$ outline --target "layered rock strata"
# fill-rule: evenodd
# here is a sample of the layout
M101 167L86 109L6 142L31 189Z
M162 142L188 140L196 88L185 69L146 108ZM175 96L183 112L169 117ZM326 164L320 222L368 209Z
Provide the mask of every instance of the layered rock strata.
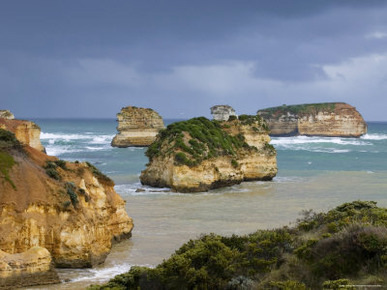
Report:
M235 110L230 106L228 105L217 105L210 108L213 119L219 121L228 121L231 115L236 117L236 115Z
M51 284L60 283L59 277L54 268L51 256L47 249L40 247L34 247L25 252L14 254L9 254L0 250L0 289L13 289L21 287L46 284Z
M202 117L172 124L160 132L156 140L148 149L146 153L150 161L146 168L141 174L140 179L143 184L155 187L168 187L175 191L182 192L200 192L231 185L250 180L270 180L277 174L276 151L269 143L270 139L263 121L257 116L251 116L241 115L240 119L224 122L210 121Z
M10 119L0 117L0 129L8 130L14 133L16 137L22 144L30 146L40 151L45 152L45 149L41 143L40 137L41 131L40 127L35 123L31 121L24 120Z
M345 103L320 103L318 104L310 104L287 106L283 106L264 109L257 112L267 123L269 127L271 136L294 136L298 135L313 136L342 137L359 137L367 133L367 125L360 113L352 106Z
M47 155L29 146L22 146L16 139L12 139L12 133L0 129L0 161L2 169L0 173L0 250L10 254L21 253L37 246L46 248L51 254L56 267L70 267L74 268L89 267L103 263L112 246L114 240L130 237L133 226L132 220L125 211L125 203L115 191L113 182L90 163L68 162Z
M117 114L117 118L118 124L117 129L119 133L114 137L111 143L112 147L140 147L149 146L155 139L158 132L164 128L163 120L158 113L151 109L139 108L132 106L121 108L121 112Z

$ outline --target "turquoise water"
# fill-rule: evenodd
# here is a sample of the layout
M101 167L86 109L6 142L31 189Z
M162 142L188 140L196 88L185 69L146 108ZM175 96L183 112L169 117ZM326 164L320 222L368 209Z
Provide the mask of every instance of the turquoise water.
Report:
M49 155L54 155L66 160L88 160L116 181L116 190L127 202L126 206L128 213L134 220L135 226L132 238L114 247L105 264L94 269L72 270L60 270L61 277L69 281L54 288L77 289L93 283L100 283L115 275L128 270L133 265L156 265L171 254L183 243L204 233L213 232L226 235L234 233L243 234L264 228L270 228L285 225L295 221L301 211L307 209L328 210L342 203L359 199L377 201L380 206L387 206L387 123L369 123L369 133L360 138L288 137L273 138L272 143L277 148L278 176L271 182L247 182L239 185L198 194L183 194L151 191L148 187L143 187L147 191L138 193L136 189L142 187L139 182L139 175L148 161L144 154L145 148L113 148L109 144L116 133L116 120L34 120L42 129L41 139ZM173 120L166 120L167 125Z

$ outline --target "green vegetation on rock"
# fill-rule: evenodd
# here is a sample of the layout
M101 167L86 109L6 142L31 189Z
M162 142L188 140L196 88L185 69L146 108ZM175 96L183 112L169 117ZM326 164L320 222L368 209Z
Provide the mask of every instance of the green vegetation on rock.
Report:
M257 148L248 145L245 141L244 136L240 134L233 136L227 133L224 129L231 126L227 122L211 121L203 117L199 117L184 121L173 123L167 126L167 128L160 131L155 141L150 145L145 154L151 161L160 154L173 155L175 163L175 165L180 165L195 166L199 164L204 160L220 156L229 156L236 157L239 149L252 150ZM263 126L264 123L259 116L245 116L241 122L242 125L247 125L257 121L257 126Z
M169 258L155 268L133 267L129 272L116 276L103 286L91 286L90 289L322 289L337 289L342 286L350 288L352 284L377 284L387 287L387 209L377 207L375 202L356 201L351 203L346 203L326 213L315 213L307 210L294 227L286 227L270 230L260 230L250 235L223 237L212 233L186 243Z
M320 111L334 112L336 105L336 103L315 103L313 104L290 105L289 106L285 105L276 107L267 108L259 111L260 113L273 115L274 116L283 115L289 113L293 115L314 114Z
M10 184L16 191L16 187L15 185L11 179L9 175L9 171L15 164L14 158L8 153L6 152L0 151L0 175L1 179L2 179Z
M5 151L3 150L17 149L21 149L22 147L21 143L18 141L13 133L7 130L1 129L0 130L0 150Z
M74 183L72 182L66 182L65 185L66 190L68 195L69 195L71 202L74 208L76 208L79 202L77 194L75 193L76 189L76 187Z
M90 163L88 162L86 162L86 163L94 176L98 179L98 181L104 184L113 186L114 184L113 180L104 174L96 167Z
M0 177L2 180L8 182L16 191L16 187L9 175L9 171L16 163L13 157L10 153L14 150L22 151L22 146L20 142L16 139L15 135L11 132L0 128Z

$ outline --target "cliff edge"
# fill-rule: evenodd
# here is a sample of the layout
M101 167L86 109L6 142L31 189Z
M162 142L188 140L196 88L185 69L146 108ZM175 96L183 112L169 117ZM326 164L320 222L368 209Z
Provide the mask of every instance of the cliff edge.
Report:
M132 220L126 213L123 200L114 190L114 182L90 164L77 162L67 162L48 155L18 141L13 133L0 128L0 250L11 255L22 253L28 251L34 247L41 247L48 250L56 267L69 267L74 268L91 267L98 264L103 263L111 248L113 241L130 237L133 226ZM5 261L1 259L0 264L4 265Z
M117 130L119 132L113 139L110 146L123 148L126 147L140 147L149 146L155 139L158 132L165 127L160 115L152 109L147 108L139 108L132 106L121 108L121 112L117 114L117 119L118 123Z
M156 141L152 143L146 152L150 162L141 174L140 179L143 184L155 187L168 187L175 191L182 192L199 192L240 183L249 180L270 180L277 174L276 153L274 147L269 144L270 138L267 133L264 121L258 116L241 115L238 120L235 116L229 121L222 122L209 120L203 117L195 118L187 121L177 122L169 125L157 135Z
M22 144L30 146L40 151L45 152L45 149L41 143L40 137L41 131L40 127L35 123L31 121L14 119L12 118L4 118L0 116L0 129L8 130L15 134L16 137Z
M344 103L318 103L314 104L309 104L273 107L261 110L257 112L267 123L269 127L271 136L294 136L298 135L315 136L340 137L359 137L367 133L367 125L360 113L351 105Z

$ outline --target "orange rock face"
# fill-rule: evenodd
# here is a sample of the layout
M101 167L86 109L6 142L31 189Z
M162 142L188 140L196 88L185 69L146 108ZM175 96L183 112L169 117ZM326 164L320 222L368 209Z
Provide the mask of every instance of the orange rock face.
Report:
M10 254L14 254L24 252L35 246L46 248L52 256L55 266L60 267L90 267L103 262L111 248L113 240L130 237L133 226L132 220L126 213L123 200L115 191L113 182L88 163L75 163L62 161L47 155L29 146L24 146L23 149L13 148L0 149L1 162L5 164L6 171L0 174L0 250Z
M343 103L323 103L319 104L311 104L288 106L284 106L265 109L258 111L258 114L265 119L269 127L271 136L293 136L297 135L316 136L339 137L359 137L367 133L367 125L360 113L353 106Z
M45 150L41 143L40 138L41 130L39 126L32 121L20 120L12 119L0 118L0 128L13 132L18 140L24 145L28 145L40 151L44 152Z

